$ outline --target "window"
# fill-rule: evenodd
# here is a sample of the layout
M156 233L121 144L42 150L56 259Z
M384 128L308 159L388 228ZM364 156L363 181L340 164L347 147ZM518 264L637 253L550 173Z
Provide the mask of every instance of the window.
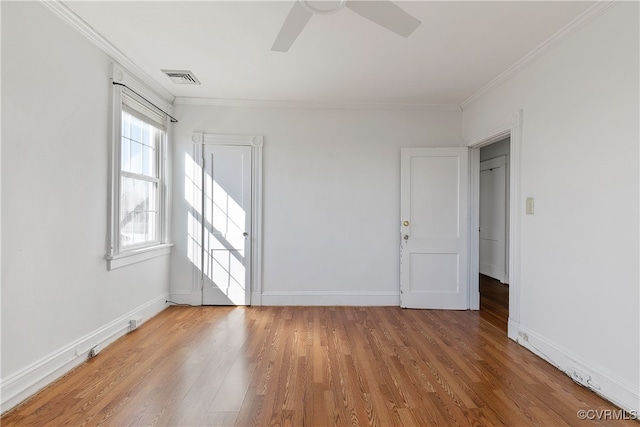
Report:
M120 197L119 240L121 249L131 248L159 243L161 233L159 229L160 175L160 158L159 153L165 137L165 131L146 120L140 118L123 108L121 119L122 127L120 151L121 155L120 170Z
M168 253L170 245L167 244L167 182L166 169L167 135L167 115L132 89L122 84L113 84L113 132L111 156L111 193L110 243L107 257L109 270Z

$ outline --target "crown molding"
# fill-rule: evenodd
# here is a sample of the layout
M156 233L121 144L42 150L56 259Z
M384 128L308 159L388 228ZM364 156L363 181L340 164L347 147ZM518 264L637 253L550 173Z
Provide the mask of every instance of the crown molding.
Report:
M175 96L155 80L132 60L69 8L61 0L40 0L41 4L43 5L104 52L147 86L160 97L169 103L173 102Z
M174 105L185 105L227 107L262 108L320 109L351 110L386 110L407 111L458 112L462 111L459 105L439 104L397 104L375 103L351 103L329 102L299 101L255 100L226 99L208 98L180 97L176 97L174 101Z
M446 104L397 104L375 103L355 103L300 101L222 99L208 98L176 97L127 56L70 9L60 0L39 0L43 5L73 28L144 83L159 96L167 102L182 105L262 108L296 108L319 109L356 110L378 110L452 112L460 112L465 110L492 90L499 86L517 74L532 62L549 51L567 37L597 17L613 5L622 0L600 0L535 48L514 64L465 100L460 105Z
M532 62L545 54L567 37L600 15L606 10L621 0L598 0L595 4L586 10L535 48L522 58L488 83L460 104L462 112L480 99L489 92L507 81L517 74Z

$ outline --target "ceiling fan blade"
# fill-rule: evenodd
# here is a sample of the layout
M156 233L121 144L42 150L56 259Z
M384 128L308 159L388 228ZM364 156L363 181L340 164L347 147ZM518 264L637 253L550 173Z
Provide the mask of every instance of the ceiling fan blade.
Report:
M296 0L287 17L271 49L272 51L283 52L287 52L295 41L310 19L313 14L302 6L300 2Z
M358 14L398 34L406 38L414 32L421 23L420 21L409 14L391 1L387 0L361 1L356 0L354 1L347 1L346 6Z

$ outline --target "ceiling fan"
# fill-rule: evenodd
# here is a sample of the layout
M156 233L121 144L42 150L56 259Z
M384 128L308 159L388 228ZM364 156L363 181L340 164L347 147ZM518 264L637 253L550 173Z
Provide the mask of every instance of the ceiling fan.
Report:
M368 1L358 0L296 0L287 17L271 49L278 52L287 52L295 41L313 15L318 14L323 15L335 13L346 7L365 18L382 26L406 38L414 32L421 22L406 12L390 0L372 0Z

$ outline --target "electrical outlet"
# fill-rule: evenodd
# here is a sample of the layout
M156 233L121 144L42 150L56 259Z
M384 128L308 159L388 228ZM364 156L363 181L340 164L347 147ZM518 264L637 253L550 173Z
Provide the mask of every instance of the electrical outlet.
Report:
M99 351L96 343L96 345L89 350L89 353L88 355L91 359L99 354Z
M573 380L577 383L585 387L589 387L589 382L591 378L590 375L589 375L582 371L578 369L574 369L571 373L570 375Z
M142 316L135 316L134 318L130 319L130 330L132 331L138 328L138 327L142 322Z

